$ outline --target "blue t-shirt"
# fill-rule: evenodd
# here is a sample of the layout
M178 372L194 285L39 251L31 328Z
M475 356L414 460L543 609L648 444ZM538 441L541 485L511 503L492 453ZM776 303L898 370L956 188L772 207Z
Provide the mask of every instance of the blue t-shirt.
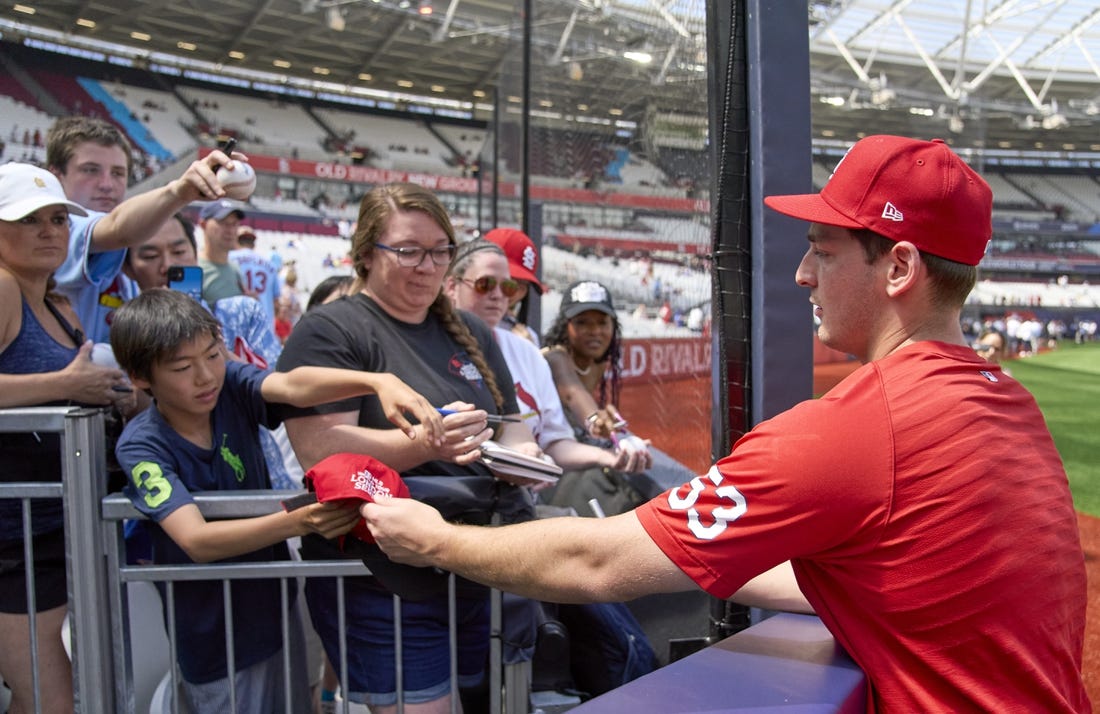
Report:
M124 294L124 277L121 273L126 253L125 249L96 253L91 252L92 234L95 226L106 213L89 211L87 216L70 215L70 235L67 259L54 274L59 292L68 297L88 338L97 343L109 343L109 329L114 310L121 306L130 295Z
M261 397L260 384L269 373L243 363L228 362L224 385L211 415L212 449L203 449L180 436L153 405L129 422L116 447L117 459L130 480L123 491L141 512L158 522L182 506L193 503L192 492L265 489L271 488L257 433L258 427L278 425ZM222 585L219 581L180 581L174 585L179 663L184 679L195 684L213 681L227 677L225 651ZM274 579L231 581L236 662L238 670L265 660L281 649L281 613L279 581ZM151 528L152 560L158 564L191 563L186 553L159 528ZM289 559L289 551L283 542L222 562L259 562ZM296 596L296 586L290 583L291 596Z
M221 325L223 339L229 351L233 353L239 336L251 351L265 360L273 368L282 351L282 345L273 330L273 324L257 301L247 296L237 296L218 301L213 309L204 302L204 307L216 317ZM261 443L273 488L288 490L301 488L301 469L295 463L289 469L277 442L269 430L263 429L260 433ZM146 558L146 546L140 545L134 538L141 526L128 526L127 533L128 547L133 547L132 556ZM141 293L135 282L120 274L123 298L127 301Z
M244 284L248 291L254 294L267 315L268 322L273 323L275 318L275 302L281 292L282 288L277 266L253 249L237 249L229 252L229 261L236 264L244 280Z
M228 349L233 352L237 336L242 338L253 352L265 359L273 369L282 351L282 345L274 332L272 320L267 318L265 311L257 300L246 296L235 296L217 301L212 312L221 324L223 329L223 337Z

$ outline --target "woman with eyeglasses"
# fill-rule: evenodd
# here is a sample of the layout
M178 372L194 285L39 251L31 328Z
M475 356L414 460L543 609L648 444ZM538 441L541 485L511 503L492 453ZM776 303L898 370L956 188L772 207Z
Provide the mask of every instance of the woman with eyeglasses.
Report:
M455 310L441 288L456 248L453 228L445 208L432 192L410 183L376 186L362 200L352 251L356 282L349 296L306 312L289 337L277 369L314 365L391 372L450 414L444 415L445 438L412 440L391 425L375 397L343 401L312 409L287 411L286 423L289 438L305 470L331 454L345 452L369 454L401 473L414 497L431 503L441 483L468 488L469 510L461 516L471 521L494 509L505 522L532 518L533 504L525 481L507 482L479 462L480 445L490 438L534 456L542 454L519 415L513 381L490 329L479 318ZM332 662L339 662L341 636L348 637L349 700L367 704L375 714L394 711L396 702L392 594L373 577L345 578L347 630L339 631L336 579L309 578L306 591L311 616ZM449 712L453 686L450 676L446 590L403 601L403 697L406 712ZM458 687L465 688L480 684L488 650L488 599L486 589L460 580L458 603ZM342 557L338 544L312 537L302 544L306 558ZM495 436L488 415L501 415L517 421L500 423Z
M536 346L503 326L503 320L509 309L509 299L522 289L511 275L508 256L500 246L486 239L475 239L460 246L445 283L445 291L456 307L472 312L492 328L512 375L523 419L535 436L540 446L558 465L567 470L599 466L631 472L641 472L651 464L647 451L626 448L604 449L578 442L564 414L549 366Z

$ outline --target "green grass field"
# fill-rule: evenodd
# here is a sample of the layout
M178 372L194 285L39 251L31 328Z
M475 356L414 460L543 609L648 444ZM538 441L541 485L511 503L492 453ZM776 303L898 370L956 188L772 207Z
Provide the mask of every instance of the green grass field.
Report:
M1029 358L1010 361L1006 365L1014 377L1031 391L1041 408L1065 465L1076 507L1080 512L1100 517L1100 342L1078 345L1064 342L1058 349ZM1002 448L1012 448L1007 444Z

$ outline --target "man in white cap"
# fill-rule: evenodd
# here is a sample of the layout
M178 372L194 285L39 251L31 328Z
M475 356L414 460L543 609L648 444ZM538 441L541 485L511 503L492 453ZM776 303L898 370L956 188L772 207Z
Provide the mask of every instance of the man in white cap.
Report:
M124 291L119 278L127 247L146 241L172 215L195 200L213 200L226 194L215 178L217 168L230 163L230 158L218 150L192 163L180 177L159 188L123 200L131 166L131 148L124 135L112 125L102 120L76 116L59 119L47 134L47 161L49 170L58 178L69 199L88 209L88 216L72 216L68 258L55 275L59 291L71 300L90 339L98 343L108 343L111 313L124 302Z
M810 400L758 425L708 472L623 515L602 519L554 519L492 529L447 524L424 503L403 499L380 500L360 508L375 538L392 559L418 565L434 565L500 589L559 602L614 600L700 587L717 596L784 610L809 604L867 675L867 711L973 711L1082 712L1090 709L1081 673L1086 594L1084 559L1067 478L1040 411L1026 389L972 351L960 328L960 313L991 235L992 194L987 184L942 142L873 135L855 143L819 194L768 197L768 207L809 222L809 247L794 276L809 291L823 344L857 356L864 365L821 399Z

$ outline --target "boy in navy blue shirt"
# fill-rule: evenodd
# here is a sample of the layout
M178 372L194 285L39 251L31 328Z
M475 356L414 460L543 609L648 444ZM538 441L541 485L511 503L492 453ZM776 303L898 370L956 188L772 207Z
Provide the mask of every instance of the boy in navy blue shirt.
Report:
M437 440L443 435L439 414L425 399L392 375L305 366L285 373L271 373L241 362L228 361L217 320L192 299L174 290L148 290L115 312L110 338L116 358L135 386L152 395L155 403L128 424L116 446L118 461L129 478L125 491L137 508L161 526L152 530L152 561L163 564L217 561L258 562L289 559L285 539L314 532L330 539L348 532L358 519L357 509L337 503L315 504L297 510L250 518L206 521L191 498L194 491L271 489L258 434L258 426L275 427L279 422L266 408L272 402L309 406L370 393L380 396L392 421L412 439ZM283 711L281 599L278 579L231 580L237 712ZM183 691L192 711L230 711L222 583L215 581L184 581L174 584L177 657L184 682ZM293 579L289 583L292 602L297 592ZM291 675L307 675L301 668L292 668ZM413 427L405 412L421 422Z

